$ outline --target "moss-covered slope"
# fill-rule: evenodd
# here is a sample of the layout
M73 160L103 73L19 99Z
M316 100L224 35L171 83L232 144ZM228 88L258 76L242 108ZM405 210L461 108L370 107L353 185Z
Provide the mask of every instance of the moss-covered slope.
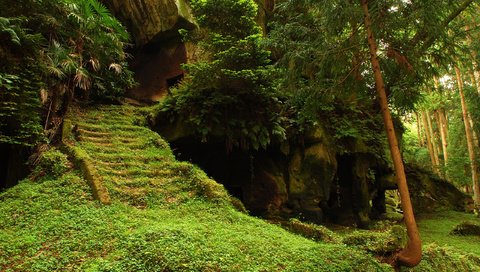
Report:
M83 113L79 111L72 113L76 141L75 145L86 153L99 173L111 197L112 205L104 205L94 200L90 188L77 171L69 172L59 178L43 177L35 181L27 180L0 195L0 271L173 271L376 271L391 270L388 266L377 262L375 258L364 252L344 246L318 243L290 233L278 227L239 212L231 206L229 197L222 187L206 177L204 173L190 164L176 161L166 143L156 134L141 126L136 109L129 107L107 107Z
M127 106L111 106L95 109L73 111L71 117L73 132L69 145L74 147L91 163L110 196L110 206L96 200L88 183L76 169L63 174L50 171L40 171L35 180L25 180L18 185L0 194L0 271L367 271L394 271L389 265L378 263L372 252L370 232L365 243L362 239L348 246L334 238L328 243L318 242L293 234L279 227L237 211L232 204L232 200L223 187L207 177L200 169L188 163L176 161L167 143L156 134L142 126L143 120L141 109ZM480 257L434 246L426 246L425 260L414 271L477 271L480 267ZM380 234L373 243L383 248L385 239Z

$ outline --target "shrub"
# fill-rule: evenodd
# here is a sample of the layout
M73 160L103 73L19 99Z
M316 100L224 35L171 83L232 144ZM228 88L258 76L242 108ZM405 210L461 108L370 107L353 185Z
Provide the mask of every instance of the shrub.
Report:
M45 175L53 177L59 177L63 174L70 168L70 164L68 160L66 155L56 149L51 149L41 154L37 167L37 172L41 172L45 173Z
M273 85L275 70L270 64L269 53L261 46L261 32L255 21L257 6L253 0L232 0L200 1L192 1L193 10L198 19L200 30L187 34L186 38L196 42L207 54L206 60L202 60L196 63L185 65L187 76L177 89L163 102L162 111L171 113L171 120L184 120L195 129L197 134L205 141L210 137L219 137L225 140L227 148L240 147L246 149L254 149L265 148L274 139L285 139L285 130L282 125L280 98Z

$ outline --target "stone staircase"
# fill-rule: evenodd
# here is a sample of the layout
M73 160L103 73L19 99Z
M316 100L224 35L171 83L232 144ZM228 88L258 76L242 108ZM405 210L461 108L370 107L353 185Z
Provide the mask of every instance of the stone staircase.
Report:
M123 105L121 106L101 106L94 109L76 108L70 114L73 139L69 144L80 150L88 159L98 175L99 182L106 190L112 202L119 201L141 208L151 205L169 205L185 201L193 197L206 196L210 198L224 198L228 196L222 186L207 178L205 174L197 168L188 163L176 161L168 144L156 133L142 125L145 119L141 114L139 108Z

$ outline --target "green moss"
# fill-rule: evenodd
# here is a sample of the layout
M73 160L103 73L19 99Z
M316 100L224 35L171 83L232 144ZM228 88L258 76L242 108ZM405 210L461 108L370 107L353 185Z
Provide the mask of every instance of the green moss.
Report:
M58 179L43 179L35 183L27 180L0 195L0 252L0 271L50 271L54 270L99 271L306 271L392 271L388 266L379 264L374 258L362 252L340 245L321 244L289 233L280 228L236 211L227 204L214 203L200 198L194 198L180 205L175 204L137 209L119 202L105 207L94 201L85 182L75 173L69 173Z
M480 236L480 222L477 223L469 221L465 221L457 225L450 233L450 234L455 235L463 235L476 236Z
M450 235L450 232L459 224L465 221L479 222L479 219L474 216L476 215L466 213L450 211L443 211L430 214L426 214L419 217L418 223L420 234L424 244L435 243L440 246L446 246L456 250L471 253L480 256L480 236L466 236Z
M401 271L435 272L465 271L480 271L480 257L460 251L451 247L441 247L435 244L430 244L423 247L423 258L419 265L414 268L409 269L405 268L401 269Z
M377 232L371 231L356 231L352 233L345 236L342 241L346 245L358 247L362 249L375 254L384 256L391 254L400 249L403 248L406 243L406 232L401 226L395 225L388 231Z
M103 127L102 132L91 132L86 137L79 127L79 142L71 141L69 148L81 162L90 160L88 167L96 171L92 174L102 179L111 196L112 205L104 205L94 200L94 192L77 172L62 173L57 177L45 176L34 182L27 180L0 194L0 271L233 271L393 271L388 265L379 263L371 254L381 255L391 253L403 244L404 229L396 226L387 232L356 232L345 235L342 244L338 235L323 227L294 220L288 224L288 229L305 237L297 235L235 210L235 203L222 186L211 179L197 167L189 163L176 161L167 143L155 133L132 124L140 113L128 107L105 107L75 114L75 118L87 124L94 123L89 129ZM451 271L458 268L462 271L477 271L479 258L454 248L448 249L430 246L425 248L425 258L416 271ZM422 236L453 245L463 238L446 235L454 226L465 219L465 214L453 213L430 219L426 218L419 223ZM463 241L466 250L477 254L479 242ZM435 234L432 228L438 228L442 231Z
M340 243L339 238L334 232L323 226L309 223L302 222L297 219L292 219L284 225L286 229L294 233L298 234L302 236L319 242L336 243Z
M49 175L53 177L59 177L69 169L69 163L66 155L54 148L42 153L40 157L37 165L35 171L37 173L41 172L45 174Z

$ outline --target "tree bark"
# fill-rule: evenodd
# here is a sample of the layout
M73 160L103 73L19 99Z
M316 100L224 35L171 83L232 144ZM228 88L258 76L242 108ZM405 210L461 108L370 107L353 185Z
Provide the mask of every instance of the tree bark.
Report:
M462 114L464 122L466 135L467 145L470 161L472 178L472 182L474 193L474 197L475 209L478 213L480 210L480 189L478 177L478 167L476 161L474 148L473 141L473 136L469 120L468 107L465 100L463 89L463 82L460 70L456 65L455 69L461 102L462 110Z
M389 110L387 96L385 91L385 87L379 62L377 56L377 44L372 31L368 5L368 0L360 0L364 15L364 22L367 33L367 37L370 53L372 69L374 73L376 89L383 118L388 141L396 175L396 180L401 200L402 207L404 214L404 220L406 225L408 237L408 243L406 247L395 256L395 263L411 267L416 266L421 260L422 254L421 241L418 229L416 224L407 183L405 171L398 144L391 115Z
M417 128L417 132L418 136L419 146L422 147L424 146L423 136L421 132L421 125L418 112L415 112L416 118Z
M436 164L434 156L433 146L431 141L431 137L427 120L426 114L423 112L421 113L424 129L425 129L425 133L427 145L427 148L429 152L432 168L435 172L435 164Z
M435 138L435 135L432 123L430 114L427 109L426 114L427 121L428 127L428 128L431 139L432 148L434 161L434 172L438 174L440 174L439 171L439 165L440 165L438 153L438 147L437 142Z
M445 166L447 166L448 160L448 150L447 152L448 145L447 138L444 127L446 127L445 126L441 117L441 113L440 111L436 111L435 114L436 120L439 127L440 134L441 138L442 148L444 163Z
M446 125L444 122L444 118L442 118L443 110L444 109L439 109L441 110L436 111L436 115L437 123L439 127L441 138L443 154L444 161L444 165L447 166L448 162L448 149L447 132ZM434 77L434 82L435 88L439 93L440 91L440 86L439 81L437 77Z

